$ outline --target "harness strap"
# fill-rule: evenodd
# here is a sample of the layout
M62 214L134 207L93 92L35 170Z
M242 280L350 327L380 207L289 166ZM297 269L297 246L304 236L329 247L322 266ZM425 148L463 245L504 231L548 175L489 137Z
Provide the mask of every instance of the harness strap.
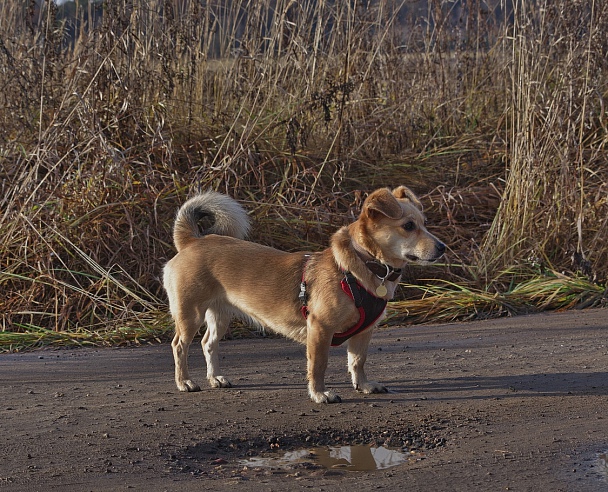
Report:
M308 297L306 288L307 284L305 280L306 267L310 258L310 254L305 254L304 256L305 260L304 265L302 271L302 278L300 286L300 291L298 297L302 304L301 308L301 312L304 318L308 318L309 311L307 305Z
M359 313L359 320L355 325L345 332L334 334L331 344L333 346L339 346L351 337L364 331L375 324L382 315L385 309L387 304L386 300L375 296L366 290L356 279L350 272L345 272L345 276L341 283L342 290L354 301Z
M339 346L353 336L365 330L376 323L383 313L387 304L386 300L375 296L366 290L356 279L350 272L345 272L344 278L341 281L341 288L354 302L359 314L359 321L352 327L344 332L334 334L331 342L331 346ZM307 318L309 313L307 302L308 298L306 289L305 272L306 263L303 270L302 281L300 285L300 292L298 296L302 303L301 312L304 318Z

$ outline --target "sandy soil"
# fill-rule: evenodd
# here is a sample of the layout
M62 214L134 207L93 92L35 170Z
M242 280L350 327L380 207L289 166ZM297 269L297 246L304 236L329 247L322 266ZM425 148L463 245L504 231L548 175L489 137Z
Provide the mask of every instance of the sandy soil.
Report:
M227 340L221 344L224 373L236 386L230 389L210 389L205 385L202 354L197 346L191 352L191 374L204 387L200 393L180 394L174 386L172 357L169 345L121 349L50 350L0 355L0 490L299 490L362 490L471 491L595 491L608 490L607 467L600 458L608 449L608 311L587 310L460 324L385 328L374 335L367 372L392 390L390 394L363 396L349 388L343 348L332 349L327 382L342 395L342 404L316 405L308 399L304 380L305 348L284 339ZM257 456L280 456L286 451L320 445L344 446L357 443L394 446L408 455L407 462L385 470L362 472L321 468L311 462L271 468L246 467L242 460Z

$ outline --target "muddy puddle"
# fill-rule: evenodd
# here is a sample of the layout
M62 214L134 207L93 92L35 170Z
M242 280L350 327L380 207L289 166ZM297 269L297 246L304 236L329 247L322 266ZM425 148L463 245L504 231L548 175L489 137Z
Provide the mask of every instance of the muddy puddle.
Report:
M321 427L293 433L270 434L254 436L226 436L201 442L181 449L166 449L168 467L171 471L212 478L241 476L246 478L258 475L326 471L333 473L348 473L352 471L367 471L383 470L405 463L423 459L428 451L444 445L447 441L439 433L444 429L443 423L427 421L417 428L408 426L386 427L374 432L367 429L341 430Z
M329 469L338 469L352 471L370 471L387 469L404 463L411 459L411 455L397 450L387 448L362 445L347 446L320 447L283 452L281 455L263 456L258 456L245 460L241 460L240 464L250 467L281 468L292 468L300 465L304 467L308 464Z

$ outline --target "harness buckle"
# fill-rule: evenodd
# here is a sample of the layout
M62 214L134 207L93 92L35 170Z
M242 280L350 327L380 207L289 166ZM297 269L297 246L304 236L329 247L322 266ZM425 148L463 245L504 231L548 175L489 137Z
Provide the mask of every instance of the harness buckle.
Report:
M306 289L306 282L302 281L300 285L300 291L298 297L304 307L307 305L308 297Z

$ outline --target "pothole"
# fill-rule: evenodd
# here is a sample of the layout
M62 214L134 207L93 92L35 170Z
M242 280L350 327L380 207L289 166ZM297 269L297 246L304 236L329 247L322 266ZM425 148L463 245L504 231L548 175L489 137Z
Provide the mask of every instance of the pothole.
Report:
M180 449L168 456L170 471L174 473L184 473L211 478L248 478L253 475L282 473L287 474L325 471L333 473L352 471L371 471L385 469L414 460L424 459L425 453L435 448L443 446L446 441L440 434L444 427L429 423L421 428L391 428L373 431L367 429L349 430L339 430L328 428L317 428L291 434L285 432L279 435L230 437L220 437Z

